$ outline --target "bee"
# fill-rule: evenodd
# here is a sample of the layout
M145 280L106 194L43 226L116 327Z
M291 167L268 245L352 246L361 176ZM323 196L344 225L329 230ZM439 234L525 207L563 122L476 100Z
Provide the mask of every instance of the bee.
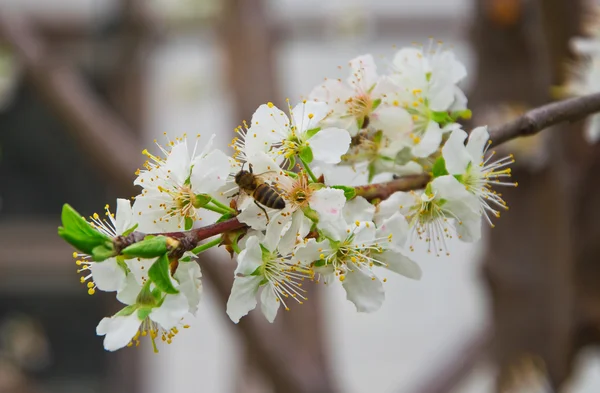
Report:
M269 218L267 212L263 205L269 208L281 210L286 206L285 200L277 189L265 182L264 176L267 172L260 174L254 174L251 163L248 170L241 169L235 176L235 182L241 191L234 195L239 195L242 191L246 194L252 196L256 205L264 212L268 222Z

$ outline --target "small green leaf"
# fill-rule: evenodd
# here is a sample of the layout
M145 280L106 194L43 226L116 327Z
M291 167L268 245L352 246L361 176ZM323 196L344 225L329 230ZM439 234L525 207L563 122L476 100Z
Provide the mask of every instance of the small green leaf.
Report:
M261 250L262 257L263 261L271 259L271 255L272 253L261 243L259 243Z
M68 204L64 204L61 215L61 220L64 228L66 228L69 232L76 233L85 234L89 236L95 236L99 235L103 236L108 239L105 235L101 235L99 232L92 228L90 224L75 210Z
M143 321L144 320L147 318L152 311L153 307L143 307L139 309L138 308L137 313L138 319Z
M295 156L291 156L288 160L289 161L288 168L289 169L293 169L296 165L296 158ZM287 172L289 173L287 174L292 173L294 172ZM294 175L298 176L294 173Z
M427 72L426 74L426 78L427 82L430 82L431 81L432 73L433 72Z
M216 222L217 223L225 221L230 219L234 217L236 217L231 213L225 213L227 214L223 214Z
M197 194L194 201L193 206L196 208L201 208L207 205L212 199L213 198L209 195L205 194Z
M191 229L193 227L194 221L191 217L187 216L185 217L184 228L186 231Z
M371 162L368 166L368 182L371 183L373 179L376 174L376 167L375 162Z
M58 235L62 238L67 242L78 250L86 254L91 255L93 248L105 242L105 240L100 240L94 237L90 237L84 234L80 234L68 231L65 227L58 227Z
M306 131L306 139L310 139L311 138L318 133L321 129L321 127L317 127Z
M299 157L300 155L301 160L308 164L310 164L313 160L313 154L312 150L309 146L303 145L305 146L302 146L299 152Z
M440 156L435 162L432 169L432 173L434 178L446 175L450 174L449 173L446 168L445 164L445 160L443 156Z
M176 294L180 292L174 287L170 277L169 266L169 262L166 252L156 260L153 264L148 271L149 278L160 290L168 294Z
M326 265L326 261L321 259L314 262L313 266L316 267L321 267Z
M123 232L122 236L126 236L134 232L137 228L139 224L136 223L135 225L128 229L124 232Z
M375 100L374 100L372 105L372 109L373 111L381 104L382 100L379 98Z
M318 212L308 206L305 207L301 209L304 215L312 221L312 222L317 223L319 222L319 217Z
M156 236L154 237L147 237L143 240L139 242L133 244L123 249L121 253L126 256L130 257L149 258L153 258L161 255L167 252L167 238L164 236Z
M443 111L439 112L431 112L430 116L432 120L443 126L444 125L454 122L454 120L451 115L447 112Z
M136 304L128 306L125 307L115 314L115 316L128 316L132 314L137 310L138 306L139 305Z
M452 118L456 120L459 119L463 119L468 120L472 118L472 111L468 109L464 109L466 110L452 112L451 114Z
M432 182L428 183L425 189L425 194L429 196L433 194L432 187L432 183L430 183Z
M463 175L461 174L457 174L453 175L455 178L457 180L461 183L463 183Z
M353 199L356 195L356 189L353 187L341 185L333 185L335 186L331 186L331 188L344 190L344 194L347 200L349 200Z
M116 256L116 253L112 243L106 243L108 244L98 245L92 249L91 255L95 261L100 262L112 257Z
M383 136L383 131L380 130L376 132L373 137L373 142L377 143L375 144L380 144L382 140Z

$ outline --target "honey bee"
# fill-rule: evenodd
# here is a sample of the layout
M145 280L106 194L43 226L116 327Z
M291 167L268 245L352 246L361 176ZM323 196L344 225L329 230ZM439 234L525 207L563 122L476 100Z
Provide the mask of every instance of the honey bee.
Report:
M267 212L263 205L269 208L281 210L286 206L285 201L277 189L265 182L264 178L267 173L259 174L254 174L251 163L248 170L241 169L235 176L235 182L241 191L234 195L239 195L242 191L247 195L252 196L256 205L264 212L268 222L269 218Z

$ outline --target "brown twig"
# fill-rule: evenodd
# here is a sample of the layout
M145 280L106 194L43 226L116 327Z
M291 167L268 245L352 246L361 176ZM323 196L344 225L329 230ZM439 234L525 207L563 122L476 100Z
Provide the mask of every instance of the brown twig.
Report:
M588 95L559 101L542 106L532 110L526 113L522 116L504 125L494 128L490 130L490 138L494 147L516 138L533 135L545 129L563 122L572 122L580 120L592 114L600 111L600 93L596 93Z

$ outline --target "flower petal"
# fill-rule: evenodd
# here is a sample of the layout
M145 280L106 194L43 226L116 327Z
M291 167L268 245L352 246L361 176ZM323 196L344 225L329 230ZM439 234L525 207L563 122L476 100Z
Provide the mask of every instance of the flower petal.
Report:
M103 318L98 325L96 331L97 335L100 336L104 335L104 348L109 351L114 351L124 347L128 344L138 331L141 322L137 316L137 312L134 313L128 316L114 316L110 318Z
M237 259L238 265L235 271L235 274L251 275L258 267L262 265L262 249L261 249L258 237L252 236L247 240L246 244L246 248L242 250Z
M115 229L117 234L120 235L130 228L135 225L133 218L133 212L130 201L126 199L119 198L117 201L117 206L115 214Z
M304 265L307 266L316 261L320 259L320 255L323 254L326 256L331 253L330 243L326 240L319 242L311 238L305 244L301 246L295 251L294 256L294 260L300 261L299 262Z
M91 264L90 269L91 270L94 282L99 289L106 292L119 291L124 287L126 273L123 269L117 262L116 258L110 258L102 262L98 262Z
M428 125L423 136L421 140L413 149L413 154L417 157L427 157L436 151L439 147L442 140L442 131L439 126L435 121L429 121Z
M396 211L391 217L384 219L380 226L377 229L376 237L379 238L392 236L389 238L390 246L391 247L396 249L401 248L405 245L409 231L409 225L405 217L400 213Z
M303 134L305 131L319 127L319 123L326 117L329 111L329 106L324 102L310 101L306 101L296 105L292 111L292 117L297 128L299 134Z
M405 138L413 130L413 123L412 118L408 112L403 108L399 106L387 105L382 105L370 116L370 123L376 130L383 130L384 135L393 140L400 140Z
M183 141L177 142L173 145L164 165L164 168L160 171L165 175L168 173L169 178L176 184L183 185L190 172L190 157L186 139L183 139Z
M234 323L238 323L243 316L247 315L249 311L254 309L257 303L256 296L262 278L259 276L250 276L246 277L236 277L234 280L230 296L227 303L227 314Z
M263 314L270 323L273 323L278 311L280 303L277 298L274 292L273 288L268 285L263 288L260 298L261 300L261 310Z
M398 250L387 250L380 254L377 254L377 259L385 264L384 268L399 274L411 279L420 280L422 276L422 270L418 264Z
M326 79L323 83L313 89L309 96L309 100L316 101L325 102L331 110L333 110L336 117L346 114L347 110L346 102L354 93L352 89L341 81L334 79Z
M178 325L183 317L188 313L189 308L188 301L183 293L179 293L174 295L168 294L166 295L164 300L160 307L153 308L149 315L149 318L160 325L164 330L169 330Z
M489 139L489 134L487 126L484 126L473 129L470 133L466 148L469 154L474 165L479 166L483 162L484 150L488 143Z
M138 296L142 288L142 287L137 281L133 274L127 274L123 288L118 292L116 297L118 301L124 304L128 305L132 305L136 303L137 296Z
M353 223L356 221L362 222L365 221L372 221L373 219L376 208L369 202L365 198L358 196L353 199L347 202L344 207L343 212L343 216L345 221L349 224Z
M449 138L442 149L443 158L445 159L446 168L450 174L464 174L472 158L465 146L464 142L467 137L467 133L461 129L457 129L452 131Z
M195 316L197 311L203 289L201 280L200 279L202 276L200 267L196 261L192 261L188 262L180 262L174 275L173 276L179 283L178 289L184 294L187 300L189 308L188 311Z
M363 92L370 90L377 82L378 78L376 65L372 55L368 54L356 57L349 62L350 64L352 74L346 82L356 90Z
M375 222L379 225L387 218L392 216L394 213L399 212L405 216L410 214L412 207L419 203L420 203L418 195L416 193L404 192L399 191L394 193L387 199L379 203L375 215Z
M309 202L309 206L319 214L319 220L333 220L340 216L343 208L346 202L346 198L343 190L326 187L314 192L310 198Z
M308 142L313 154L315 160L330 164L335 164L341 162L341 156L347 152L350 145L351 139L350 134L346 130L338 128L325 128L320 131L310 139Z
M385 296L383 286L380 280L375 277L364 272L353 264L349 263L350 270L346 273L342 284L347 294L347 299L355 305L358 312L373 312L378 310L383 303Z
M230 167L229 158L221 151L216 149L203 157L196 157L192 162L192 167L190 180L192 185L192 189L196 194L201 193L211 194L216 192L220 188L224 186L230 172Z

